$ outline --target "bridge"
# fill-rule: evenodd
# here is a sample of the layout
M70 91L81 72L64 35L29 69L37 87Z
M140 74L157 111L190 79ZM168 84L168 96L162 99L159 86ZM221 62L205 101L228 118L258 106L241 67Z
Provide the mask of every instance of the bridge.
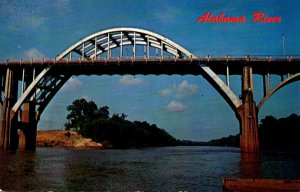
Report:
M266 101L277 91L287 85L300 79L300 58L293 56L282 57L266 56L256 56L234 57L227 55L221 58L213 58L209 56L198 58L180 45L161 35L147 30L134 28L115 28L95 33L77 42L54 59L7 61L0 63L0 107L1 111L0 134L0 149L5 150L18 150L18 129L23 132L26 140L25 145L25 150L35 150L37 127L40 117L51 100L64 84L74 75L129 74L133 75L138 74L179 74L183 75L187 74L202 75L217 91L225 100L235 113L240 125L240 146L242 152L259 152L258 127L258 113ZM261 75L263 80L263 98L257 105L254 96L254 87L253 74ZM230 88L230 75L241 75L242 92L237 96ZM279 75L282 79L275 87L271 87L271 75ZM225 82L220 76L226 76Z

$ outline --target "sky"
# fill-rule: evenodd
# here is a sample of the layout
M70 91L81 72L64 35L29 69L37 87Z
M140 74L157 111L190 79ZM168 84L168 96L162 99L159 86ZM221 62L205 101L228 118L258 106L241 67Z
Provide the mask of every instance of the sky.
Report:
M0 0L0 60L37 59L45 58L52 59L79 40L96 32L117 27L132 27L146 29L162 35L177 43L199 57L204 57L208 54L212 57L223 57L228 54L234 56L257 55L273 55L282 56L284 51L287 55L300 55L300 26L298 20L300 16L300 1L296 0L180 0L90 0L86 1L76 0L33 0L29 1L15 0ZM52 100L42 115L38 126L38 130L57 129L63 129L67 114L66 107L76 99L82 98L95 101L98 106L108 106L111 113L124 113L128 115L127 119L131 120L146 121L164 129L178 139L184 139L205 141L239 133L239 124L234 113L225 101L202 76L156 75L116 76L101 75L103 76L73 76L63 87ZM299 94L300 83L296 82L283 88L269 99L258 114L260 119L268 115L272 115L278 118L287 116L293 113L299 114L300 104ZM226 16L245 16L245 23L196 23L197 19L208 12L219 16L223 11ZM258 23L252 21L254 12L262 12L269 17L278 16L282 19L280 23ZM255 76L255 99L258 104L262 98L262 80L261 76ZM231 76L231 87L237 96L241 94L240 76ZM273 87L279 82L280 78L273 75L271 81ZM284 47L283 42L282 34L284 34Z

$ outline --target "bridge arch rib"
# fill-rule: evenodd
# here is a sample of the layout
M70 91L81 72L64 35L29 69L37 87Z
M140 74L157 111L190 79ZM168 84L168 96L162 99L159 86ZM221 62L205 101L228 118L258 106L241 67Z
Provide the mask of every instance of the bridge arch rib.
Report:
M285 86L294 82L300 80L300 73L295 73L297 74L290 75L289 77L282 81L267 94L260 102L257 107L259 111L269 98L276 92Z
M132 53L131 58L134 59L142 57L144 59L148 59L152 57L164 57L166 53L171 57L180 59L197 58L197 57L184 48L174 42L163 36L147 30L134 28L114 28L92 34L74 44L61 53L56 59L57 61L75 59L86 60L108 59L112 58L113 49L118 51L117 57L122 59L124 56L124 51L123 47L128 46L132 47ZM12 108L13 112L17 112L26 101L35 101L35 103L39 105L36 110L37 120L50 101L59 90L68 80L73 75L69 73L57 75L54 68L50 66L50 67L43 69L30 84ZM242 102L220 78L208 67L204 64L199 63L199 68L202 70L205 77L213 86L225 99L232 109L237 113L237 108L242 105ZM137 51L137 46L144 46L144 50ZM153 48L156 49L153 53Z
M159 57L164 57L163 52L165 51L170 54L174 57L179 58L196 58L195 56L185 49L179 45L165 37L156 33L147 30L135 28L114 28L92 34L79 41L67 49L57 57L57 60L72 58L73 54L74 53L82 59L94 59L101 58L101 54L106 54L104 58L111 58L112 50L116 48L120 48L119 52L117 56L121 58L124 57L124 53L123 46L132 45L132 52L129 56L133 58L137 58L137 46L142 45L144 46L144 55L138 55L146 58L150 58L150 47L156 48L160 51L155 54Z

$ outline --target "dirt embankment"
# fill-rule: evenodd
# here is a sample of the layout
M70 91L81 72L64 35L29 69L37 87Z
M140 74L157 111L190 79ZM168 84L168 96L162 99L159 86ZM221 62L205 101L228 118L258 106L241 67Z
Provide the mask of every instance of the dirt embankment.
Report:
M98 143L95 142L90 139L86 138L83 138L81 135L74 131L56 131L50 130L52 131L38 131L37 134L37 147L58 147L79 148L102 148L102 144Z

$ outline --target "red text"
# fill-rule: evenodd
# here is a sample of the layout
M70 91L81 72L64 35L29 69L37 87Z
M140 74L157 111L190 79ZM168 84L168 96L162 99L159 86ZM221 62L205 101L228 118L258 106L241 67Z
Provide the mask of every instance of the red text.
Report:
M225 13L223 12L218 16L216 16L208 12L198 18L196 22L198 23L201 22L205 22L222 23L244 23L246 20L245 16L238 17L236 16L225 16Z
M264 12L257 12L253 13L253 22L266 23L279 23L281 22L281 18L280 16L276 16L270 17L265 15Z

